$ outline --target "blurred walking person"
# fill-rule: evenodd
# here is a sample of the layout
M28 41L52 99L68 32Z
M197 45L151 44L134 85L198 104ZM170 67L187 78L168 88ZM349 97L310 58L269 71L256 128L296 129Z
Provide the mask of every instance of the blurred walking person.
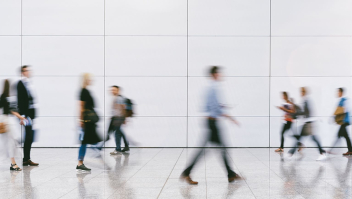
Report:
M25 127L25 135L23 151L24 153L23 162L23 166L37 166L40 164L32 162L31 157L31 149L34 138L34 133L33 126L34 120L36 117L36 110L37 106L34 86L31 80L31 73L29 65L25 65L21 67L21 73L22 77L20 81L18 82L17 87L17 95L18 111L21 116L26 118L30 122Z
M113 155L121 155L122 152L128 152L129 150L129 145L126 137L123 132L121 128L122 126L125 122L125 115L126 115L125 111L126 109L125 98L120 95L120 87L119 87L115 85L111 87L111 92L113 96L112 109L112 116L111 121L109 127L108 134L110 134L110 132L115 132L115 139L116 147L114 151L109 154ZM125 146L125 147L122 151L121 149L121 138L123 138Z
M335 142L332 147L335 147L338 143L341 137L343 137L346 139L348 150L346 153L343 153L344 157L346 155L352 155L352 150L351 141L348 134L346 127L350 125L349 108L349 102L347 98L343 96L344 94L344 89L342 88L338 88L338 94L337 94L340 99L336 110L334 114L336 123L340 125L339 132L338 130L337 138Z
M225 114L223 110L224 106L220 102L221 100L219 95L220 68L216 66L212 66L210 70L211 80L212 78L211 84L207 91L206 98L206 111L208 116L207 119L207 127L209 131L207 142L211 142L221 147L224 147L223 140L221 140L220 133L218 126L218 121L221 116L225 117L229 119L236 124L239 124L236 120ZM185 180L188 183L194 185L199 183L192 180L190 174L194 166L200 157L204 149L199 151L188 167L184 170L180 177L181 180ZM241 179L241 177L232 170L227 159L226 152L225 148L221 148L224 163L228 173L228 182L232 182L237 179Z
M302 127L300 135L295 138L297 138L297 142L294 147L289 151L288 155L291 157L295 152L297 148L301 146L300 141L303 136L311 136L312 139L316 144L318 148L320 155L317 160L318 161L327 159L326 158L325 150L323 150L313 130L314 119L311 117L313 114L312 108L310 100L307 95L307 90L305 87L301 87L300 89L302 100L301 106L300 107L295 109L295 114L298 116L302 116L302 120L304 121L304 125Z
M285 103L283 106L278 106L279 109L283 111L284 111L284 122L281 133L281 143L279 148L274 151L276 152L284 152L284 136L285 132L291 129L292 123L293 121L292 114L295 113L295 107L293 103L289 100L289 97L287 92L282 92L282 96Z
M99 137L96 130L97 126L96 124L99 120L99 117L94 110L95 106L94 100L88 89L89 86L91 85L92 79L91 75L88 73L84 73L82 81L82 88L80 93L79 102L80 125L84 133L80 148L79 149L78 164L76 168L78 170L85 170L90 171L91 169L86 167L83 163L87 148L87 144L96 145L97 143L103 141Z
M10 122L9 121L9 114L12 114L21 120L20 124L23 124L26 119L23 117L13 109L15 107L10 107L9 96L10 98L10 84L8 80L4 80L4 87L3 92L0 98L0 107L2 110L3 115L0 115L0 137L2 150L1 151L9 156L11 160L11 163L10 170L19 171L23 170L16 164L15 157L17 149L17 142L14 137L13 132L13 128Z

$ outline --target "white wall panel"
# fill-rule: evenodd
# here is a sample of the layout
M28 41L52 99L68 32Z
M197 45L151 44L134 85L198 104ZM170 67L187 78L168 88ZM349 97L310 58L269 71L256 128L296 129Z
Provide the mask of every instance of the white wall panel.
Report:
M270 112L271 116L283 116L283 112L275 106L280 106L284 103L281 92L286 91L288 92L290 98L294 98L295 102L299 104L301 100L299 87L306 87L309 89L310 97L312 108L313 116L332 116L335 110L338 103L337 92L337 88L342 87L346 89L345 93L347 97L351 98L351 77L271 77L271 86L270 93L271 91L270 102Z
M271 53L271 66L272 76L352 76L352 40L348 37L272 37Z
M270 37L190 37L188 41L188 45L189 47L188 52L189 56L188 59L189 76L208 76L209 66L214 65L222 66L226 67L225 76L269 76L270 42Z
M0 76L11 76L18 75L20 74L21 56L21 37L19 36L0 36Z
M106 49L105 53L106 63L106 75L109 76L187 76L187 37L138 37L110 36L106 38Z
M211 0L190 0L188 3L188 19L189 35L242 35L269 36L270 30L270 0L225 0L221 1Z
M21 33L21 0L0 0L0 27L0 35L20 35Z
M117 1L113 0L108 0L105 2L106 6L105 14L106 30L106 35L187 35L187 0L151 0L147 1L141 0Z
M101 36L86 36L82 37L74 36L53 36L48 37L44 36L28 36L23 38L23 50L22 54L23 64L27 64L32 65L36 75L45 76L43 75L62 76L78 76L85 72L88 72L98 76L104 76L104 38Z
M352 35L352 25L351 27L352 19L352 2L348 0L333 1L327 0L301 0L297 1L285 0L272 0L271 3L272 7L271 12L271 19L272 35L288 36L327 35Z
M222 119L218 121L218 126L221 132L221 137L227 147L269 147L269 117L236 117L240 124L240 126L237 126L226 119ZM188 147L198 147L203 146L204 141L208 138L209 134L209 130L207 128L207 121L205 117L190 117L188 121L189 121L188 135ZM210 144L209 146L216 146Z
M105 99L106 106L106 115L111 116L111 96L108 90L110 86L115 85L122 87L122 95L131 99L135 103L136 115L141 116L186 116L187 112L187 83L186 78L182 77L106 77L106 91L107 91Z
M104 35L104 0L77 0L73 1L69 0L53 0L49 1L43 0L22 1L22 13L23 17L22 26L24 35Z
M39 106L38 111L38 116L78 116L78 102L80 93L81 85L81 77L33 77L33 84L35 85L37 98ZM99 115L103 116L104 112L104 77L93 77L93 84L89 88L91 94L95 101L95 106Z
M123 131L129 140L131 146L136 147L186 147L187 139L187 117L135 117L129 119L123 127ZM116 147L114 139L112 139L106 143L106 146L111 147ZM106 128L108 128L109 120L108 117L106 123ZM123 146L123 140L122 143Z
M225 110L228 114L236 116L268 116L269 112L269 77L224 77L224 81L221 84L221 98L224 104L230 108ZM205 100L206 90L211 82L210 78L202 77L189 77L189 89L188 93L189 99L189 104L188 108L190 116L205 116Z

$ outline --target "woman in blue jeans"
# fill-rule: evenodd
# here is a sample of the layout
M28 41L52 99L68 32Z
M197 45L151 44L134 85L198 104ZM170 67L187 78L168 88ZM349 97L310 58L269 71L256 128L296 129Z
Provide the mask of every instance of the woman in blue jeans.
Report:
M93 98L87 88L91 83L91 75L87 73L86 72L83 76L82 88L80 94L80 99L79 97L80 103L79 102L80 116L80 126L82 127L84 134L81 146L79 150L78 164L76 168L78 170L91 170L84 165L83 162L86 152L87 144L91 144L94 145L102 141L97 134L96 129L96 123L88 121L84 121L84 115L86 111L89 111L94 112L94 107L95 107Z

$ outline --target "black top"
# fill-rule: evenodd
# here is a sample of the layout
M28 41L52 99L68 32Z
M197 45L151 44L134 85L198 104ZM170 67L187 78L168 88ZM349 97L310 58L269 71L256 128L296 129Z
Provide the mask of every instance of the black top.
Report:
M23 81L20 80L17 85L17 95L18 111L20 115L30 116L31 115L31 111L29 109L30 105L33 105L33 98L32 96L27 89L24 84ZM33 120L35 116L33 114L32 118ZM33 110L32 111L33 113Z
M81 91L80 96L80 101L81 101L85 102L84 109L93 110L94 110L94 101L91 95L90 96L90 92L85 88L84 87Z
M3 114L7 115L10 114L10 105L8 101L7 102L7 98L6 96L2 94L0 98L0 108L3 108Z

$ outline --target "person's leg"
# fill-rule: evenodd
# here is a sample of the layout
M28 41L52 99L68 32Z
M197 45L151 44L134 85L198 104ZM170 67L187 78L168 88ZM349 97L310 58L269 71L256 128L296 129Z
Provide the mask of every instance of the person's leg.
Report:
M311 136L313 141L317 144L319 151L320 155L321 154L325 153L325 150L323 150L320 144L320 143L315 135L313 135Z
M346 139L348 150L348 152L352 152L352 148L351 141L348 134L346 127L347 127L347 124L344 124L340 127L342 128L341 135Z
M28 162L26 161L30 160L30 153L33 140L33 133L32 126L25 126L25 137L23 151L24 153L23 162Z
M283 149L284 145L284 134L286 131L287 130L290 128L291 124L292 123L287 121L283 126L281 133L281 141L280 148Z
M195 165L202 154L204 150L205 149L201 149L196 155L193 159L187 168L182 172L181 176L189 176L194 166Z
M115 140L116 146L115 150L119 152L121 152L121 128L120 130L121 126L117 126L115 132Z
M296 151L299 146L300 148L301 143L300 141L305 132L304 133L305 129L305 124L302 128L300 135L294 136L297 140L295 145L294 146L290 151L289 149L289 152L292 156Z
M87 144L81 144L80 148L79 149L78 163L78 167L79 166L83 164L83 162L86 152Z

